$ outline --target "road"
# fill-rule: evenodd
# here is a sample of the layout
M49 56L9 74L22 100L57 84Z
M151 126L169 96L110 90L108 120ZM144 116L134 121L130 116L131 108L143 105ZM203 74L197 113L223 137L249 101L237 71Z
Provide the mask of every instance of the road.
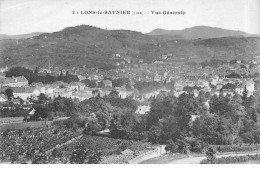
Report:
M169 164L200 164L200 162L204 159L206 159L206 156L201 156L197 157L191 157L175 160L168 163ZM252 155L259 153L260 152L252 152L248 153L235 153L227 154L217 155L217 158L223 157L234 156Z

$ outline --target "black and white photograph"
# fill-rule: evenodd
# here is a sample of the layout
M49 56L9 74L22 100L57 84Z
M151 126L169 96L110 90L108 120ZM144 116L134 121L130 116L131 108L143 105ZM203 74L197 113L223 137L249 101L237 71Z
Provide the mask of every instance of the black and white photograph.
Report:
M222 166L228 164L246 164L250 167L260 163L260 0L52 0L0 0L0 168L16 166L26 168L32 166L27 164L84 164L83 169L97 167L85 164L122 164L118 170L130 166L125 164L147 164L138 166L154 167L157 163L163 168L167 163L167 168L172 169L180 165L192 164L189 169L196 165L202 166Z

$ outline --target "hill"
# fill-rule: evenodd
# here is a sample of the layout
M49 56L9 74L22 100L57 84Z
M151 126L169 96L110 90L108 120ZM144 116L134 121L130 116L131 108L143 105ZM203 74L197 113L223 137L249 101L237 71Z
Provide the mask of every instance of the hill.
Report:
M107 30L85 25L66 28L58 32L41 34L32 38L13 41L11 40L4 40L0 41L0 52L2 61L0 66L3 65L22 65L27 67L34 66L47 66L49 59L53 66L69 67L86 65L86 67L96 67L108 69L115 65L115 61L113 58L113 54L118 53L126 55L130 57L136 57L140 52L148 49L152 51L159 40L153 38L147 35L132 31L124 30Z
M37 32L33 32L35 33L24 34L16 35L12 35L0 34L0 40L9 39L25 39L30 38L34 36L37 36L43 33Z
M84 65L89 68L94 68L111 69L116 67L116 61L123 60L114 56L114 54L120 54L135 61L142 59L147 63L149 63L160 58L162 54L168 53L172 53L174 60L182 59L186 62L190 60L199 62L214 57L226 59L231 59L239 57L251 59L260 54L260 37L247 37L241 36L223 37L203 39L181 39L179 35L171 35L179 40L169 38L168 34L163 38L142 34L143 33L127 30L108 30L85 25L73 27L68 27L60 31L52 33L45 33L26 39L15 39L17 40L8 39L0 40L0 67L11 66L22 66L34 69L37 65L39 68L48 67L49 61L53 67L60 67L64 68L81 67ZM188 33L186 36L192 35Z
M194 39L203 38L201 39L210 38L228 37L233 36L248 36L250 35L244 32L224 29L223 29L215 27L201 26L197 26L195 27L187 28L183 30L172 30L156 29L146 34L149 35L156 36L158 37L164 35L169 35L173 38L186 39Z

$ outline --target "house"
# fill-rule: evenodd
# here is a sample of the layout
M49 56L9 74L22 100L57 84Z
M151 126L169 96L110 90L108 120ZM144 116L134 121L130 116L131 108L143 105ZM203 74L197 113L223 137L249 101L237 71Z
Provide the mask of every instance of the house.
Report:
M85 86L85 84L81 82L72 82L68 84L68 88L73 91L76 91L77 92L81 90L84 90Z
M0 94L0 102L4 102L8 101L8 99L6 95L2 94Z
M181 81L177 81L174 85L174 87L176 91L181 90L182 90L184 86Z
M7 65L5 68L0 68L0 73L2 73L8 70L8 69Z
M129 149L126 149L120 153L123 155L133 155L134 152L133 151Z
M72 95L71 98L75 100L76 99L80 101L81 102L82 101L90 98L93 97L92 92L93 91L80 91L77 93Z
M238 95L243 95L244 88L240 85L238 85L235 89L235 93L240 94Z
M19 76L21 77L16 77L8 78L10 77L1 78L0 81L0 86L5 87L20 87L27 86L28 84L28 80L23 76Z
M12 103L18 105L22 104L21 103L21 102L20 98L16 98L18 99L12 99Z
M162 55L162 59L166 60L168 56L166 55Z
M191 115L191 121L193 122L198 118L201 116L197 115Z
M112 81L108 80L103 80L104 86L107 87L112 87Z
M141 105L143 106L138 106L137 110L134 112L137 114L145 114L150 111L150 108L152 108L148 105Z
M158 81L156 82L161 81L161 76L156 72L155 76L154 77L154 81Z
M216 90L219 90L225 85L221 84L217 84L216 86Z
M87 78L85 76L79 75L78 74L79 81L85 80Z
M40 95L40 91L37 88L33 87L15 87L17 88L12 88L13 92L14 99L15 98L20 98L24 100L25 100L29 98L37 99L37 95L38 96Z
M53 98L54 94L54 90L57 89L57 88L50 85L48 85L44 88L46 88L45 91L45 93L44 94L49 97L52 98Z
M54 89L53 94L53 98L60 97L58 96L62 97L69 98L72 96L72 90L67 88L57 88L59 89Z
M51 86L55 88L67 87L69 84L62 81L58 81L51 84Z
M45 84L44 86L42 82L38 82L40 83L33 83L32 82L31 87L33 87L37 88L40 92L41 93L45 94L46 93L46 89Z
M131 95L132 93L133 95L133 92L124 90L118 90L119 96L121 98L125 98Z
M244 88L246 87L246 89L248 92L248 96L253 95L253 94L255 90L254 86L255 88L254 81L252 80L243 80L241 84L240 82L239 86L238 84L237 87L235 88L235 92L238 94L243 95Z

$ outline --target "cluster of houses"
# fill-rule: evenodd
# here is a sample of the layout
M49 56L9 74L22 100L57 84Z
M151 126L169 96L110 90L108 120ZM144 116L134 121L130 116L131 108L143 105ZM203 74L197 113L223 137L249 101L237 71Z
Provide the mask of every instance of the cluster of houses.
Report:
M232 72L235 72L241 74L248 74L260 71L259 65L250 69L248 64L241 68L241 62L238 61L234 64L223 64L216 68L210 67L208 66L204 68L200 65L161 64L159 63L148 64L144 63L137 66L126 66L123 68L106 71L97 69L90 69L78 68L73 69L81 81L87 78L96 82L103 82L103 87L97 88L86 87L84 83L78 82L66 83L59 81L51 84L33 83L29 85L28 80L24 77L12 77L8 78L0 74L0 91L4 92L8 88L12 88L14 98L19 98L25 101L32 99L36 100L41 93L52 99L59 96L81 101L88 99L96 95L95 90L102 96L107 95L114 89L118 91L121 98L125 98L131 96L135 101L144 102L153 97L157 96L162 91L170 92L171 91L164 88L158 89L152 92L140 94L133 86L136 81L149 82L153 81L158 82L163 82L165 83L174 82L174 95L177 96L185 92L184 87L190 86L194 88L193 92L196 97L198 95L200 90L211 93L211 95L223 93L225 95L229 94L233 95L236 93L242 95L246 88L248 96L252 95L256 92L254 79L250 78L226 78L226 76ZM125 86L115 88L112 86L112 82L104 77L108 77L113 79L125 77L125 78L129 78L132 90L126 90ZM143 114L147 113L150 108L149 104L141 104L135 113ZM162 55L161 59L165 60L174 56L171 53ZM2 93L0 93L0 102L4 102L7 101L7 97ZM128 58L115 53L113 57L122 59L126 61ZM83 70L87 71L79 74L77 74Z
M82 92L85 92L85 84L80 82L65 83L63 82L56 82L51 84L33 83L29 85L27 79L23 77L15 77L17 78L11 77L13 78L1 78L0 85L0 91L4 93L6 89L12 89L13 93L13 98L17 98L21 99L25 102L31 100L29 99L37 100L38 96L42 93L43 94L47 97L52 99L58 97L58 96L70 98L76 98L80 99L80 96L76 95ZM2 93L0 96L0 101L3 102L7 101L7 97Z

